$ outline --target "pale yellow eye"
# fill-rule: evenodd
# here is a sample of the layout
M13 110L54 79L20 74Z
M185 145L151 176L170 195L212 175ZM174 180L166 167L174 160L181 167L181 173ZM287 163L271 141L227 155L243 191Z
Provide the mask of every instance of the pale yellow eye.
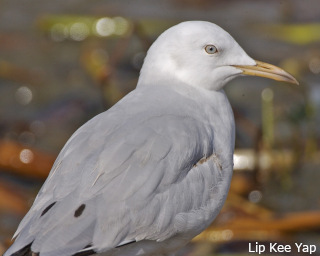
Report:
M213 45L208 45L205 47L205 51L209 54L213 54L217 52L217 48Z

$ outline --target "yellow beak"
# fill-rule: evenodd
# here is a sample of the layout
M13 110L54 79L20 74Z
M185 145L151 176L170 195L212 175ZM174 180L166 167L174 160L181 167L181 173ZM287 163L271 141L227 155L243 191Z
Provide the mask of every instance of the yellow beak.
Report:
M235 65L233 66L241 70L242 70L242 74L246 75L257 76L268 78L279 81L283 81L295 84L299 84L297 80L291 75L282 69L276 66L270 64L255 60L256 64L256 65L252 66L248 65Z

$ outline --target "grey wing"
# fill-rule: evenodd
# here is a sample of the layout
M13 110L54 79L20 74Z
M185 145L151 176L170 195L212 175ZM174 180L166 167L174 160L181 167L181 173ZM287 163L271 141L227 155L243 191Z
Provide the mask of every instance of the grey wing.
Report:
M87 246L98 252L106 251L131 241L153 240L160 242L181 233L190 234L190 238L203 230L217 214L224 200L219 193L219 189L228 189L228 185L222 184L224 173L221 166L232 167L229 161L221 162L217 157L213 144L213 132L210 126L187 115L154 115L138 118L136 114L128 119L124 116L120 121L115 116L121 115L121 108L116 111L109 111L98 116L79 129L71 138L59 155L51 172L29 212L21 223L15 235L17 237L15 243L4 256L6 256L32 242L32 251L39 252L44 256L59 255L73 255Z

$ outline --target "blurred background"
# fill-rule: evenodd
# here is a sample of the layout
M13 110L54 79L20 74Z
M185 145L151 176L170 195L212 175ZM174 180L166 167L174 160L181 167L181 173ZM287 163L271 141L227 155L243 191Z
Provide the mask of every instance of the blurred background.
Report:
M237 78L227 85L226 90L235 114L237 129L236 149L234 158L235 171L228 199L222 211L211 227L194 239L192 243L180 251L179 255L199 256L208 255L247 255L249 242L293 244L297 242L316 245L320 251L320 154L319 149L320 135L320 4L318 0L301 1L261 0L226 1L212 0L164 0L160 1L142 0L94 0L90 1L78 0L50 1L32 0L1 0L0 5L0 255L10 245L12 236L22 218L29 208L46 177L57 155L67 140L78 127L97 114L106 110L135 87L147 49L160 33L170 26L186 20L206 20L216 23L228 31L252 58L277 65L294 75L301 82L299 86L253 77ZM285 255L299 255L294 251Z

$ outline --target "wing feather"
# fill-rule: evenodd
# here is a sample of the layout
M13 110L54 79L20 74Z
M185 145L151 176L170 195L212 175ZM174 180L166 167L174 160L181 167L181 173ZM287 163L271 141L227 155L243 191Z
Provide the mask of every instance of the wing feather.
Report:
M163 241L180 233L199 232L214 218L217 212L211 213L213 205L222 205L223 198L218 193L226 185L220 186L225 175L219 165L211 158L201 163L200 160L217 153L214 147L214 130L205 111L194 116L188 115L194 109L199 109L198 102L179 94L168 95L167 105L159 104L155 92L151 98L145 98L143 93L137 91L132 93L109 110L92 119L78 130L69 140L59 155L47 180L40 191L32 207L18 228L15 249L21 248L32 242L32 250L39 252L44 256L75 254L90 244L95 251L99 252L111 249L130 241L152 240ZM85 204L84 213L77 219L73 213L81 204ZM57 202L43 217L41 213L53 202ZM220 164L232 169L229 157Z

